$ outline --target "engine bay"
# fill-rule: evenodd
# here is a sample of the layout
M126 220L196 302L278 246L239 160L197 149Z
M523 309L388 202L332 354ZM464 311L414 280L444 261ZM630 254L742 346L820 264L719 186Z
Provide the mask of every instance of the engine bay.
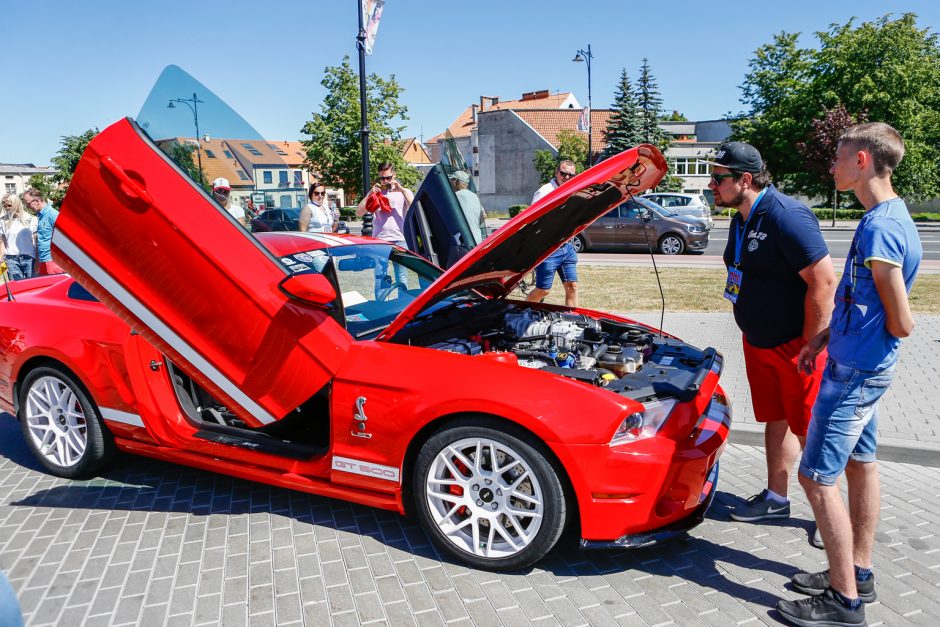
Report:
M626 323L606 318L507 303L503 301L486 301L459 306L425 319L413 322L396 335L393 341L470 356L484 356L494 360L540 370L574 379L640 400L673 397L686 400L694 396L709 369L721 368L721 356L712 348L701 350L678 340L666 337L645 325Z

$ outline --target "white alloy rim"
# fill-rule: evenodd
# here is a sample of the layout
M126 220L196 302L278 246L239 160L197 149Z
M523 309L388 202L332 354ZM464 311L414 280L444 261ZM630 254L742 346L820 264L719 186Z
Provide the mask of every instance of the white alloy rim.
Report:
M43 376L33 382L27 393L25 414L29 433L40 454L49 461L61 467L70 467L80 462L86 449L87 441L86 415L77 396L67 383L55 376Z
M500 558L515 555L531 544L540 529L544 512L544 496L540 485L530 465L525 458L508 445L490 439L467 438L449 445L436 456L431 465L426 480L426 498L434 522L447 539L460 550L485 558Z
M681 243L679 239L675 236L670 236L663 240L663 252L666 254L672 254L670 255L678 254L681 249Z

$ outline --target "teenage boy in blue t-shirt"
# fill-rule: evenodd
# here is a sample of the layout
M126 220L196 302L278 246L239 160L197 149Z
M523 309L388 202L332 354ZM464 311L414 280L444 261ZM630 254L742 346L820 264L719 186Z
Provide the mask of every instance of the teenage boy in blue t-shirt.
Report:
M815 356L828 344L828 358L799 468L799 479L809 498L827 553L830 570L815 574L799 573L792 578L796 590L816 596L798 601L780 601L777 608L789 621L802 625L833 624L852 625L865 623L864 604L876 599L872 569L872 549L879 512L880 488L875 457L878 403L893 378L900 338L910 336L914 326L908 298L923 253L917 230L904 203L893 190L890 176L904 156L904 143L895 129L884 123L865 123L848 129L842 136L831 172L839 191L852 190L866 211L857 228L836 295L831 327L805 346L798 361L802 369L813 369ZM848 484L849 510L843 502L836 481L844 470Z

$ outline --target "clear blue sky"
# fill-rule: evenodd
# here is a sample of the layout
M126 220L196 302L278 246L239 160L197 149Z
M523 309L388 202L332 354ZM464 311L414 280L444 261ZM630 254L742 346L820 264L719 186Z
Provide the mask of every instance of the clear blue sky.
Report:
M586 65L570 62L578 48L593 47L592 92L594 108L608 108L622 67L635 79L643 56L648 58L667 110L679 110L691 119L714 119L741 109L739 88L755 49L781 31L803 33L802 45L815 45L814 33L854 17L867 21L887 13L915 12L921 28L940 31L940 4L937 0L859 1L796 0L744 3L680 1L637 3L615 0L560 1L480 0L464 3L438 0L387 0L373 55L367 57L367 70L385 76L394 73L404 89L402 101L409 109L408 134L428 138L443 130L464 108L486 94L512 100L532 90L570 91L587 104ZM45 166L58 149L61 136L79 133L91 127L103 128L126 115L136 115L159 73L167 64L177 64L203 82L270 139L299 139L301 126L320 106L325 91L320 84L324 67L339 64L344 54L351 55L355 68L356 0L204 1L52 0L30 3L2 0L4 24L1 39L5 88L0 103L0 162L31 162Z

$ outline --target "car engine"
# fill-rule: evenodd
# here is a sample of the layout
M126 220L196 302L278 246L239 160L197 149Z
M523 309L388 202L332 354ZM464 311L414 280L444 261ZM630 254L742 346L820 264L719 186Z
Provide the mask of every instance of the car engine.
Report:
M538 369L570 369L574 371L587 371L583 376L576 376L575 372L565 373L576 378L594 379L597 375L618 378L641 369L650 352L652 336L645 328L633 325L622 325L607 321L603 324L597 320L580 314L552 312L531 308L512 308L503 315L501 327L484 330L466 339L453 338L431 344L429 348L470 355L494 351L510 352L515 355L518 365Z

